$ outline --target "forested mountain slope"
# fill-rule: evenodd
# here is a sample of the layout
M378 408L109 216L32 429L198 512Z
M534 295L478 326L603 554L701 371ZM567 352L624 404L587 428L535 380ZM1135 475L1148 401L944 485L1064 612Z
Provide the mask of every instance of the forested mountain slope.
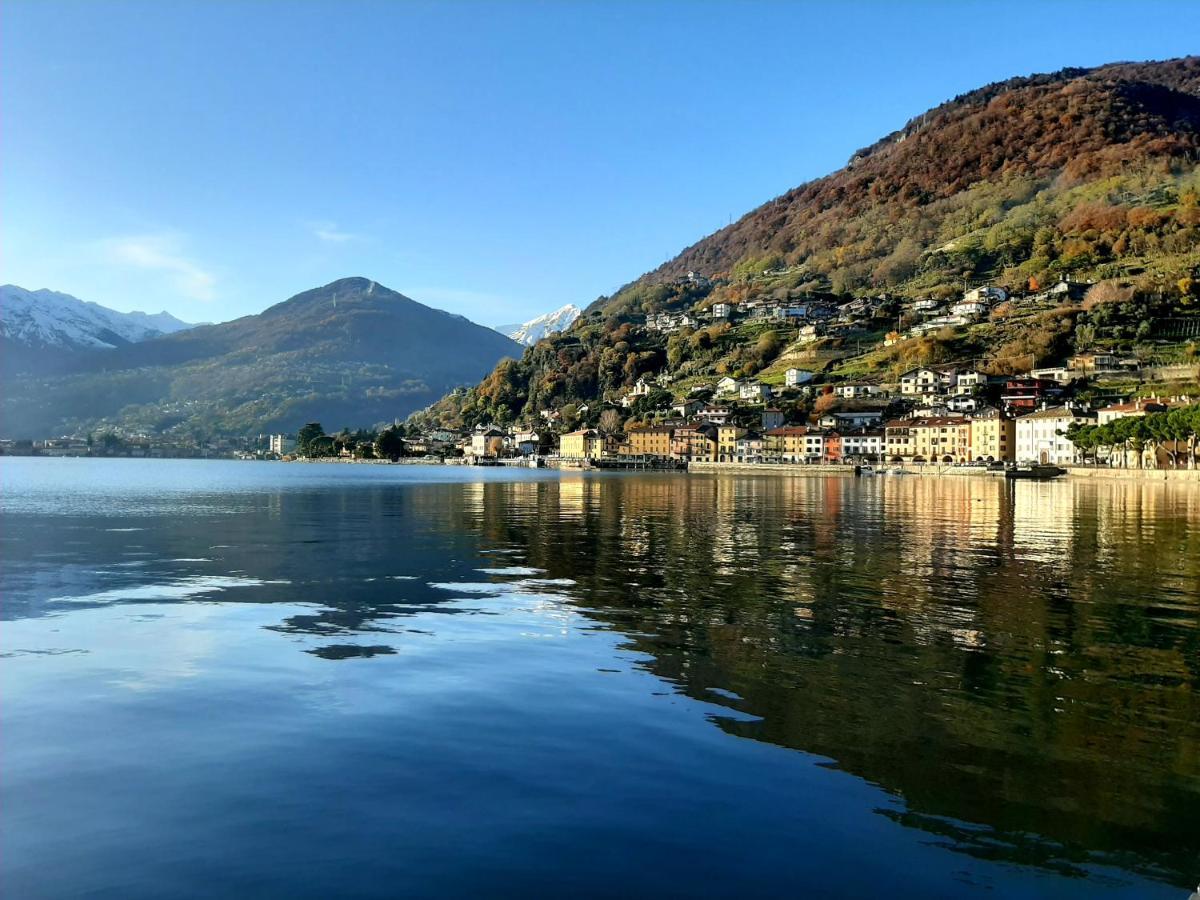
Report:
M458 424L531 418L542 409L589 405L589 415L621 395L641 376L653 375L675 393L722 374L780 379L787 363L814 369L821 378L883 377L903 366L965 356L994 371L1017 371L1061 357L1084 342L1187 359L1196 346L1172 340L1160 323L1194 315L1200 260L1200 56L1162 62L1120 64L1019 78L981 88L924 113L850 159L843 169L777 197L590 307L570 331L538 343L518 361L505 361L475 389L458 392L424 414L423 419ZM974 285L994 285L1020 297L1064 278L1099 284L1087 302L1042 309L998 305L980 325L883 345L884 336L913 324L913 302L952 300ZM880 296L841 338L802 347L794 327L748 327L704 318L716 303L840 304ZM699 319L669 335L643 327L646 316L664 312L693 314Z

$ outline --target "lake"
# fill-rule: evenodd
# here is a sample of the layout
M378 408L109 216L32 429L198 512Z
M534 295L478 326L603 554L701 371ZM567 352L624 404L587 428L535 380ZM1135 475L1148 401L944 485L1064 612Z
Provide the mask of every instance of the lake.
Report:
M7 458L0 461L3 495L0 657L0 884L8 897L688 896L1185 898L1200 878L1200 488L1128 481L1030 482L961 478L562 473L453 467Z

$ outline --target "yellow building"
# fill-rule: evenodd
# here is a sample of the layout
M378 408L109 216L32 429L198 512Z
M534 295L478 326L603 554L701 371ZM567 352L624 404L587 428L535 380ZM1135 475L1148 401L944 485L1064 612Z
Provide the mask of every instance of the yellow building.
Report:
M766 431L764 435L764 455L767 461L788 463L815 462L820 460L824 451L824 434L818 430L802 426L786 426Z
M669 458L671 451L671 440L674 430L672 426L644 426L627 429L627 441L621 448L621 454L638 457L654 457Z
M747 429L731 424L717 425L717 462L733 462L737 460L738 454L738 440L747 434Z
M561 435L560 440L559 453L560 457L574 459L592 458L590 454L592 441L596 436L595 432L589 429L584 429Z
M998 410L992 410L973 417L970 422L970 460L1009 461L1015 459L1016 443L1015 421L1005 416Z
M963 417L926 417L889 422L886 427L886 458L910 461L947 463L952 462L965 462L971 460L971 422Z

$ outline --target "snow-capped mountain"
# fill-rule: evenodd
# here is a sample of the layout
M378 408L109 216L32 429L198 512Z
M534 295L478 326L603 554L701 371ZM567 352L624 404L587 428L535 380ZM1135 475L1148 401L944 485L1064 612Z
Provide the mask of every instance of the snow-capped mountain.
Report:
M164 311L156 314L137 312L123 313L65 294L44 289L30 291L15 285L2 285L0 289L0 335L12 342L32 348L85 349L106 349L140 341L193 327Z
M495 326L495 330L526 346L531 346L541 339L553 333L565 330L580 316L581 310L572 304L568 304L553 312L548 313L521 324Z

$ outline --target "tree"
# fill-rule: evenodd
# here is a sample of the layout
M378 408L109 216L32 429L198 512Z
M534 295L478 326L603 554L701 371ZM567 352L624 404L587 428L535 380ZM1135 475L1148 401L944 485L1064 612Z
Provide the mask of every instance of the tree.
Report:
M335 444L333 438L327 435L322 434L311 439L308 444L307 455L311 457L330 457L336 454Z
M600 433L605 436L609 436L614 435L620 432L622 423L622 415L617 409L611 408L605 410L600 414L598 422L598 429Z
M321 424L316 422L311 422L303 426L299 431L297 437L297 450L299 454L304 456L313 455L310 450L312 442L317 438L324 436L325 432Z
M375 442L375 451L378 456L394 461L404 455L404 442L399 429L393 427L386 429L380 433Z

